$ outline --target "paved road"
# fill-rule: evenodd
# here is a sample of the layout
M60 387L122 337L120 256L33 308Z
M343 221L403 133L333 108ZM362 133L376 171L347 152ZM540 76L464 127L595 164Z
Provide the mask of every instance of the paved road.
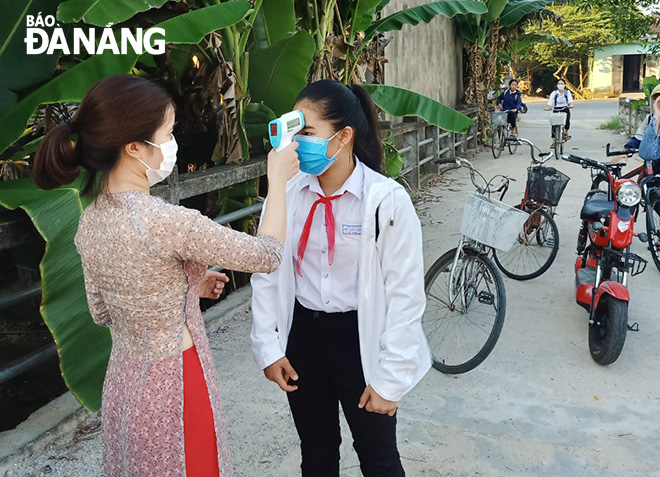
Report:
M546 274L530 282L507 281L507 316L501 338L491 356L479 368L462 376L447 376L433 370L402 402L398 418L400 450L408 476L660 476L660 382L658 373L660 324L660 273L651 267L642 275L631 280L630 320L640 322L640 333L630 333L619 361L606 368L593 363L588 351L586 313L575 304L572 271L580 205L589 184L588 172L570 163L555 160L554 165L572 177L557 212L561 243L557 260ZM244 313L210 337L220 378L237 475L248 477L298 476L299 455L298 442L284 395L255 368L249 349L249 313ZM418 208L423 224L426 266L456 244L465 192L472 190L466 171L457 169L423 192ZM47 465L51 475L100 476L99 438L74 443L65 439L54 443L51 449L16 466L12 475L41 475ZM569 144L574 153L602 159L605 143L622 144L622 135L595 129L616 113L616 101L578 102L574 110L573 140ZM517 178L508 195L510 202L522 195L529 157L520 149L518 154L495 160L486 149L473 162L487 176L504 173ZM549 146L549 128L540 103L530 103L530 111L520 124L520 134L544 146ZM357 477L360 473L347 428L343 426L342 477ZM647 256L640 244L634 251Z

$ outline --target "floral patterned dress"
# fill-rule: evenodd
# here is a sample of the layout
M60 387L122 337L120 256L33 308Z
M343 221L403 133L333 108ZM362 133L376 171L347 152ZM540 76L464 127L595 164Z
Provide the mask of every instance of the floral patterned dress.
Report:
M184 323L188 326L200 359L207 385L215 424L220 476L233 476L232 467L220 402L219 385L199 305L200 286L209 265L246 272L272 272L281 263L282 247L278 240L268 235L251 236L220 226L197 211L169 204L162 200L137 191L114 194L100 194L82 213L75 242L81 256L89 308L95 323L112 328L113 345L104 383L102 406L104 471L106 476L186 476L184 450L182 344Z

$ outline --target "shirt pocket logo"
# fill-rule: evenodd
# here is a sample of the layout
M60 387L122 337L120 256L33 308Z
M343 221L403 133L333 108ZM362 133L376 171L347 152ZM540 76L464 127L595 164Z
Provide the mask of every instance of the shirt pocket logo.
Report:
M355 225L343 224L342 227L342 235L361 235L362 225Z

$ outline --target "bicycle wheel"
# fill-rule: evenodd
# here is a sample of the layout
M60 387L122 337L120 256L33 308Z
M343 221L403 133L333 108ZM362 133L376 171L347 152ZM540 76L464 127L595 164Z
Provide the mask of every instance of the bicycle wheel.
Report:
M493 156L495 159L499 158L504 147L503 145L504 141L504 131L502 126L497 126L492 135L491 140L491 148Z
M660 197L652 198L650 202L646 207L646 224L648 239L648 244L654 264L660 271ZM652 223L651 216L653 219L653 225Z
M559 235L557 226L551 215L544 209L540 208L530 212L530 216L512 248L507 252L494 250L494 260L500 270L509 277L518 280L529 280L539 276L549 269L556 257L559 247Z
M507 143L508 149L510 154L512 155L516 153L518 147L518 143ZM507 129L507 133L508 137L514 136L511 128L510 125Z
M470 249L463 248L452 278L452 268L456 249L448 251L433 264L425 276L425 286L427 298L427 304L423 319L423 328L431 349L434 368L444 373L453 374L461 374L473 369L484 361L491 352L499 338L505 317L506 303L505 289L502 277L490 259L485 255Z
M563 147L562 130L561 126L553 126L555 142L554 149L555 156L558 160L560 158L563 151Z

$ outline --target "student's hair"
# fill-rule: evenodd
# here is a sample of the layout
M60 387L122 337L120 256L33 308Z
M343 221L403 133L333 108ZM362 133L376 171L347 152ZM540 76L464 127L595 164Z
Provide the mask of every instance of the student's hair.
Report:
M368 93L361 87L357 85L347 86L340 82L331 80L320 80L306 86L298 96L296 103L306 102L319 113L322 119L330 121L336 132L348 126L352 127L354 131L354 152L361 162L373 170L382 173L383 169L383 151L379 133L378 116L374 105Z
M509 81L509 85L510 87L513 82L514 82L518 84L518 80L516 79L512 79Z
M156 131L163 124L167 109L174 106L172 99L164 90L146 79L132 75L117 75L104 78L89 89L75 113L73 121L69 120L50 129L39 145L33 166L33 177L38 187L45 189L53 189L72 182L77 178L82 167L89 171L82 191L83 195L98 193L97 173L105 175L119 162L121 147L132 142L152 140Z
M566 85L566 81L562 78L559 78L557 81L557 83L562 82Z

